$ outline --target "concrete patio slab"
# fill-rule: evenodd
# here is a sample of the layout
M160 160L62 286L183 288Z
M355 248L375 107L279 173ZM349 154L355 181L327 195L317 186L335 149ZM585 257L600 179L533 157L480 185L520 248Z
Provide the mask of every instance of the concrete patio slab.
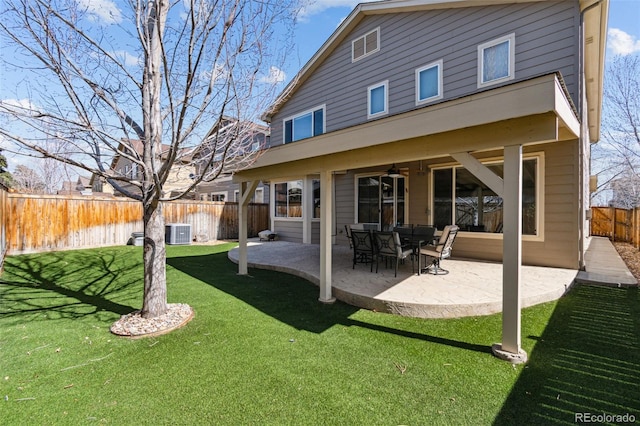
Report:
M451 272L447 275L415 274L410 261L401 265L396 279L392 266L387 269L380 263L378 273L370 271L370 265L358 264L352 268L352 252L347 246L333 245L332 250L333 263L332 268L333 295L338 299L358 307L406 316L425 318L450 318L492 314L502 311L502 264L496 263L447 259L442 262L442 266ZM318 245L276 241L268 242L250 241L248 247L248 267L276 270L299 276L319 286L320 274L320 250ZM575 280L578 270L523 266L521 272L522 307L526 307L557 299L565 293ZM229 251L229 259L238 263L238 248Z

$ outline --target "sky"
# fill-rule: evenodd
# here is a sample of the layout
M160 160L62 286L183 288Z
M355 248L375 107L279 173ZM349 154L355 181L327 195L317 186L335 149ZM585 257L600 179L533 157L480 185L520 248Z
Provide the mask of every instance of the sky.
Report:
M295 32L294 40L295 44L289 55L287 63L284 69L272 69L271 75L278 80L283 87L305 64L331 35L359 2L352 0L306 0L308 4L301 12ZM640 0L610 0L608 37L607 44L607 60L617 55L640 54ZM96 20L103 22L117 21L122 19L117 4L118 0L75 0L91 11ZM0 81L0 100L14 99L15 102L28 102L24 99L16 99L16 95L11 90L11 81L15 81L20 77L5 69L0 69L2 73ZM10 170L14 169L16 165L21 163L25 160L7 155ZM137 59L124 50L118 53L125 61L136 61Z

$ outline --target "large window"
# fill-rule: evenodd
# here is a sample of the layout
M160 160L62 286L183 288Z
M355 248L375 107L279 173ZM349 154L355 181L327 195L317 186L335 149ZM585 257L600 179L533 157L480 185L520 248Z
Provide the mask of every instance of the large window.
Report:
M385 81L368 87L368 118L374 118L387 113L388 109L388 81Z
M427 103L442 98L442 73L443 61L441 60L424 67L417 69L415 74L416 88L416 105Z
M284 128L284 143L287 143L323 134L325 130L325 105L321 106L292 117L285 119L283 124Z
M274 216L280 218L302 218L304 206L304 189L302 179L296 181L282 182L274 184L275 204L275 209ZM309 213L314 220L320 218L320 181L314 178L310 189L313 203L312 211Z
M437 169L433 171L434 196L433 205L433 223L439 229L443 229L446 225L455 224L459 226L462 231L496 233L502 233L503 217L503 200L489 188L463 167ZM522 231L524 235L536 235L538 219L538 157L523 159L522 208ZM504 164L500 162L485 165L499 176L503 177Z
M275 216L282 218L302 218L302 180L297 181L293 181L278 183L275 184Z
M515 34L513 33L506 36L491 41L478 46L478 87L484 87L513 79L515 75L514 71L515 65Z

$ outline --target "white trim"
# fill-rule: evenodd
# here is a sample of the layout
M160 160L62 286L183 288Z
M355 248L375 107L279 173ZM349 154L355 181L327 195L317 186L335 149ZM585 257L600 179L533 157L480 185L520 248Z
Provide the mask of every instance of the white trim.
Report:
M288 221L303 221L304 217L304 203L305 191L304 178L297 179L293 179L272 181L271 184L270 198L271 198L270 208L271 212L272 222L283 220ZM301 216L276 216L276 196L277 194L275 186L279 184L287 183L287 198L289 189L288 182L300 182L301 196ZM289 206L288 201L288 197L287 199L287 215Z
M367 118L370 119L379 117L388 114L388 85L389 81L386 80L367 87ZM381 111L375 113L371 113L371 95L373 90L380 88L381 87L383 88L384 96L384 109Z
M352 41L352 47L351 51L352 55L352 63L356 62L379 51L380 49L380 27L378 27L353 40ZM376 48L370 51L366 51L366 37L373 33L376 33ZM355 58L355 43L359 40L363 40L363 54Z
M515 78L515 32L496 39L478 45L478 54L477 83L477 87L481 88L490 86L511 80ZM488 81L484 81L484 66L484 50L508 41L509 53L508 72L507 76L498 78Z
M443 98L443 60L441 59L437 61L424 66L419 68L415 70L415 102L416 106L426 104ZM430 98L420 99L420 73L424 71L428 70L435 67L438 71L438 93L434 96L428 97Z

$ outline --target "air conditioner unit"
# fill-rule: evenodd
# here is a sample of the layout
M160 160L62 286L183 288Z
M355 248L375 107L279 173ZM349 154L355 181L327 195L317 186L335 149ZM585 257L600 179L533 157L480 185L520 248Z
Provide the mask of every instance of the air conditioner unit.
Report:
M182 223L171 223L165 225L165 243L170 245L187 244L191 244L191 225Z

